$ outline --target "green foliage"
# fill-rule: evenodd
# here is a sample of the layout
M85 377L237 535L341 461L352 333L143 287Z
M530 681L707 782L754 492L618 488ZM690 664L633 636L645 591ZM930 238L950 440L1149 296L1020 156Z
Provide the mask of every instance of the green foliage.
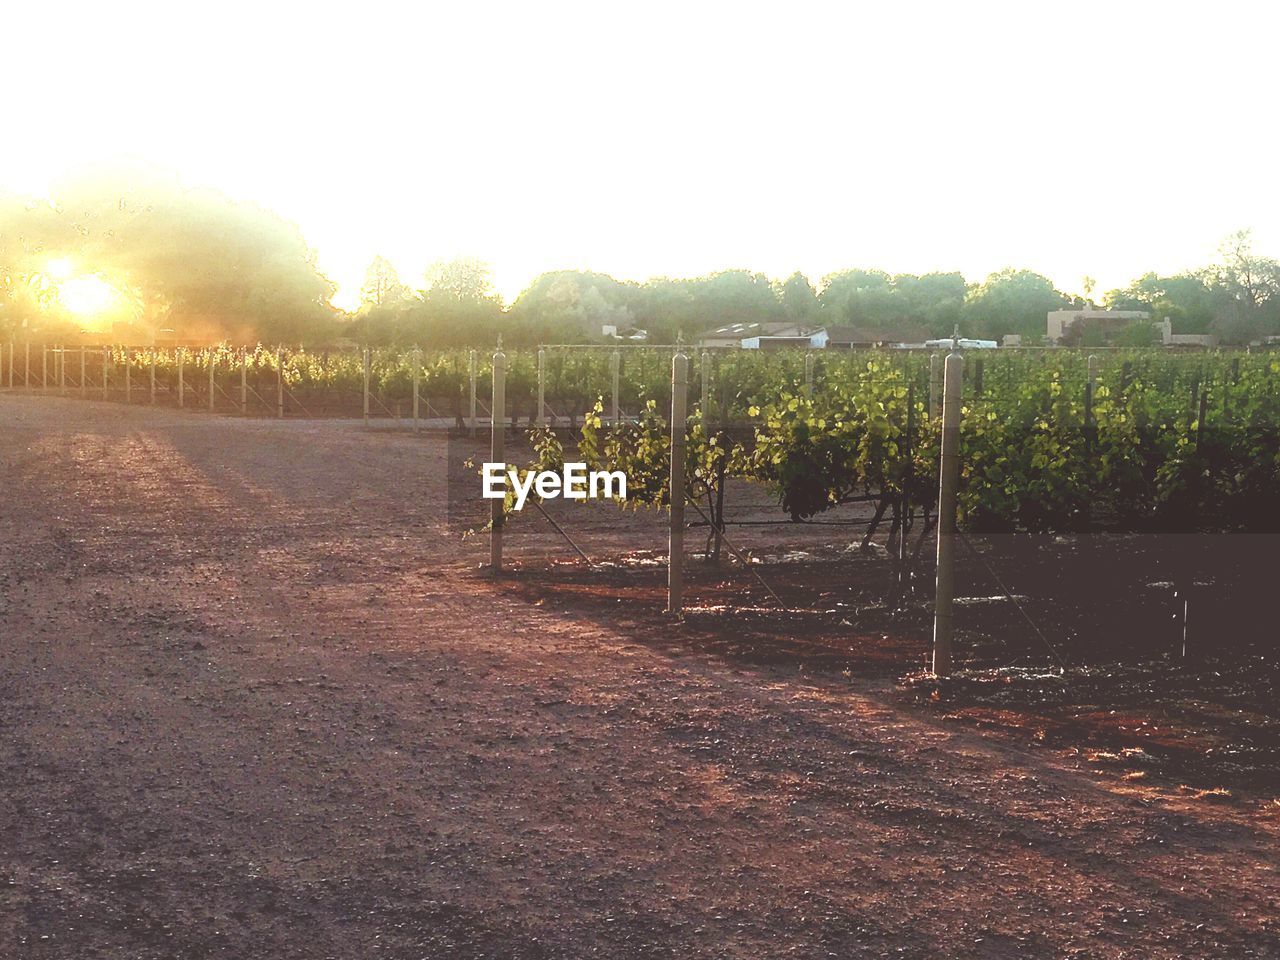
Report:
M965 333L996 339L1010 333L1022 335L1035 342L1045 334L1047 313L1070 305L1070 298L1057 290L1048 278L1027 270L1006 269L989 275L983 283L970 290L964 306Z

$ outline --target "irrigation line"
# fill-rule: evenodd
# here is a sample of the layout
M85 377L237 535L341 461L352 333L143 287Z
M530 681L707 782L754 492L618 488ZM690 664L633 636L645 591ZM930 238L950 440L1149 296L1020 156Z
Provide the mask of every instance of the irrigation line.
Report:
M759 582L773 598L784 612L790 612L789 608L746 558L734 546L720 529L721 541ZM712 521L691 496L686 496L686 500L709 525Z
M731 521L723 521L723 526L757 526L790 525L794 526L809 525L856 526L870 526L874 518L842 521L822 520L789 520ZM708 523L692 523L688 525L692 528L698 528L712 525Z
M570 545L589 566L594 566L593 562L590 558L549 514L542 506L540 502L536 500L531 500L533 504L550 524Z
M981 562L1004 595L1021 615L1052 655L1059 666L1061 672L1064 676L1067 669L1066 663L1038 626L1027 613L998 575L993 567L976 549L963 532L957 531L958 536L973 556Z

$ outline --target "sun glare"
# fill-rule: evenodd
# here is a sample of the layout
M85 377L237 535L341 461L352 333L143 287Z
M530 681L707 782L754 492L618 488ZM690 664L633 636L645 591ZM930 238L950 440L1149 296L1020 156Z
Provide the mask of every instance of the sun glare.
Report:
M90 317L105 312L115 305L119 296L114 287L96 275L85 275L66 280L58 285L58 297L61 304L74 314L83 317Z
M48 276L57 281L63 281L68 279L72 274L73 270L73 266L70 260L65 258L59 258L48 261L46 272Z

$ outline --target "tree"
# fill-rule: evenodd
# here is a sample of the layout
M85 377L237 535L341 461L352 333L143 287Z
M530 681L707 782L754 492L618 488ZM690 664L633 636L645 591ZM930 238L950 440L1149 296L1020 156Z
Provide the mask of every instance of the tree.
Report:
M964 306L963 314L968 332L996 339L1010 333L1033 337L1044 336L1046 329L1047 313L1070 305L1071 300L1055 288L1049 279L1033 271L1007 268L987 276L985 281L971 290Z
M786 319L799 323L807 323L813 321L819 312L820 306L815 288L803 273L797 271L778 286L777 296Z
M375 308L402 302L409 297L409 289L402 283L394 266L380 255L374 258L367 269L360 293L362 308Z
M83 175L53 186L51 203L7 200L0 208L0 270L6 278L3 311L11 325L21 310L34 327L72 321L54 299L33 297L31 292L48 287L50 261L63 261L79 280L90 276L116 291L120 315L150 333L166 327L182 338L227 339L293 342L324 340L332 334L336 313L329 302L335 287L318 271L314 256L296 226L252 204L234 202L216 191L186 189L174 179L130 167Z
M1275 298L1280 290L1280 263L1274 260L1257 256L1253 253L1251 231L1242 230L1227 236L1218 249L1223 261L1215 270L1218 281L1230 290L1234 296L1246 306L1255 309L1262 307L1266 302Z
M859 325L878 329L892 323L894 319L892 278L886 272L878 270L850 269L827 275L822 282L822 291L819 297L824 315L830 323Z
M607 275L583 271L555 271L540 275L517 297L510 310L512 334L518 339L533 341L579 341L601 337L603 326L614 326L621 330L635 325L631 304L636 285L623 283Z
M489 265L478 258L466 256L433 262L424 273L427 284L425 299L448 300L459 302L478 302L489 301L501 306L501 302L493 288Z

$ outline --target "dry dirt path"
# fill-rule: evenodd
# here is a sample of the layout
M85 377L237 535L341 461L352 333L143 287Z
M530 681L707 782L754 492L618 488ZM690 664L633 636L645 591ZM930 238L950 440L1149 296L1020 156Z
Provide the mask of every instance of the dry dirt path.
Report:
M0 396L0 958L32 958L1143 957L1280 957L1280 808L1260 798L1224 807L1104 777L1046 749L1018 748L898 707L874 681L730 664L639 642L623 628L522 601L475 572L485 547L445 526L445 441L362 431L352 425L249 422L50 398Z

